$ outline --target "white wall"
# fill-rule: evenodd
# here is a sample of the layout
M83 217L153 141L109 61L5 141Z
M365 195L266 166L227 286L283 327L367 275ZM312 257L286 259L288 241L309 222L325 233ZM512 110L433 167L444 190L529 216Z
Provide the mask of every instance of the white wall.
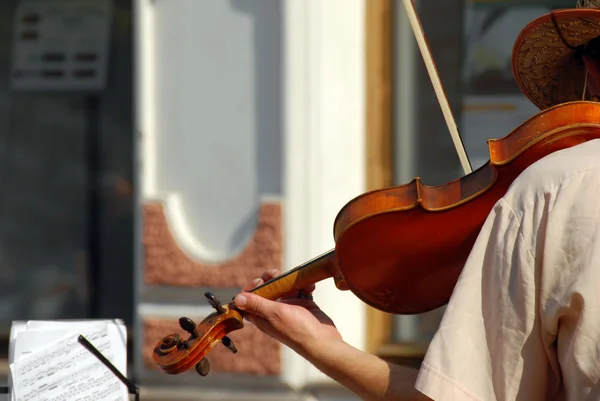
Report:
M355 196L365 191L365 143L364 0L290 1L285 2L285 129L285 171L284 188L285 210L285 266L290 268L333 247L333 222L340 208ZM366 331L365 319L366 307L352 293L336 290L332 279L317 285L315 296L317 302L334 321L346 341L364 350ZM330 381L316 369L291 352L285 352L285 377L288 382L299 386Z
M266 200L282 201L282 39L281 0L135 0L136 115L139 191L138 206L153 200L163 201L169 228L176 242L192 260L207 263L231 260L244 249L255 232L260 204ZM142 322L144 317L162 318L175 321L185 314L198 317L213 311L204 298L202 289L181 287L167 288L146 286L143 279L142 220L138 214L136 238L136 307L137 349L134 357L138 377L152 377L141 362ZM219 288L221 300L230 299L239 288ZM185 378L159 375L159 379L171 385ZM205 381L199 385L220 387L217 380Z
M257 211L262 197L280 196L281 190L281 8L277 0L243 1L174 0L153 2L153 46L155 50L153 82L154 98L151 106L152 132L144 131L144 182L143 193L146 198L163 198L168 201L168 219L180 246L193 258L208 262L218 262L230 259L243 249L255 231Z
M179 242L191 256L204 260L219 260L232 256L254 229L252 225L239 224L254 220L254 212L261 197L279 195L283 197L284 223L284 268L289 269L333 247L333 221L343 205L365 190L364 65L364 0L283 1L282 44L283 65L276 64L268 50L275 41L259 24L273 24L268 19L252 20L247 8L258 7L254 2L189 0L169 1L138 0L139 43L138 56L138 128L141 135L142 199L170 199L169 218ZM334 320L346 341L359 348L365 345L365 306L351 292L340 292L329 279L317 286L316 300ZM287 348L284 352L283 381L295 387L331 381ZM257 80L280 82L280 76L284 80L277 93L267 90L263 97L257 95ZM225 51L231 55L218 64L208 55ZM277 101L281 108L271 121L260 113L277 113ZM209 37L208 28L222 32L218 38ZM282 187L277 186L277 174L282 172ZM227 160L217 156L227 153L235 156ZM255 52L265 48L265 55ZM216 154L212 149L226 149ZM256 123L261 118L267 125ZM218 230L205 229L220 226Z

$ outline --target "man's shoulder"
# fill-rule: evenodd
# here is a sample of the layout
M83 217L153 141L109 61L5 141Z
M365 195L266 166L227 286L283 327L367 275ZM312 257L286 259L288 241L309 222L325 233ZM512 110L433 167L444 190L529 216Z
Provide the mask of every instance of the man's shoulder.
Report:
M552 153L534 163L522 172L513 183L504 199L510 199L516 196L520 198L524 194L529 197L545 194L554 191L563 184L569 184L571 178L580 177L600 181L600 143L600 139L596 139ZM572 181L577 184L577 180Z

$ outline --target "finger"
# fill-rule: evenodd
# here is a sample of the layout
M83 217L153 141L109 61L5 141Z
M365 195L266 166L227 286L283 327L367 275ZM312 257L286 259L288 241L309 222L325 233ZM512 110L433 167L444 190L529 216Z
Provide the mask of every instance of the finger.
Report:
M248 313L244 315L244 320L246 320L249 324L259 327L257 326L265 327L265 325L269 325L267 321L261 317Z
M294 305L303 307L309 310L312 310L318 308L318 305L312 300L308 299L292 298L287 298L289 299L284 299L279 302L281 303L289 305Z
M271 269L262 274L261 278L256 278L242 288L242 291L247 292L248 292L257 287L272 279L280 274L279 270L275 269Z
M260 278L256 278L247 284L242 289L242 291L246 292L250 291L260 285L263 284L263 280Z
M261 277L261 279L265 282L266 282L280 275L280 271L277 269L269 269L271 270L267 270Z
M285 299L297 298L300 292L308 295L312 294L315 290L317 285L313 284L306 287L297 291L292 291L286 294L281 297L282 300Z
M249 325L253 325L256 326L255 321L256 319L260 319L265 320L257 316L248 313L246 314L245 314L243 318Z
M264 318L272 324L280 318L281 314L281 309L288 306L269 300L252 293L239 293L234 299L234 305L242 311Z
M244 319L246 320L252 325L258 328L262 332L274 338L278 338L276 331L270 323L266 320L258 316L250 314L245 314Z

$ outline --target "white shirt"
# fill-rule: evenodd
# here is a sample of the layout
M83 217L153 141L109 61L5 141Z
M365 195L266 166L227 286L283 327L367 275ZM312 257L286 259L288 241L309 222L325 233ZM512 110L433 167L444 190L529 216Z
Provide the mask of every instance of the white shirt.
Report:
M600 140L592 141L550 154L525 170L496 204L484 225L455 288L439 328L428 350L416 383L417 389L436 401L500 400L523 401L549 400L562 401L600 400Z

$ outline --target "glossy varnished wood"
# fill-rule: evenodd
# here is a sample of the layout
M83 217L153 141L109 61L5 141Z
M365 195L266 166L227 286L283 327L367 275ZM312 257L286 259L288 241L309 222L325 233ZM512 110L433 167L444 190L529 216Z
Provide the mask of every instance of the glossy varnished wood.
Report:
M196 364L205 358L212 348L220 343L225 336L231 331L238 330L244 327L242 314L235 308L230 305L225 305L223 313L213 313L208 316L196 327L196 331L194 335L190 335L187 339L182 338L177 334L171 334L161 339L156 345L153 351L153 359L163 372L169 374L179 374L194 368Z
M543 111L528 120L504 138L489 141L490 161L470 174L444 185L428 187L417 178L405 185L368 192L347 203L337 216L334 226L338 270L351 291L368 304L383 311L398 314L414 314L423 313L441 306L447 302L483 223L494 205L503 195L517 176L531 164L551 153L600 137L600 104L595 102L571 102Z
M289 271L282 275L255 288L250 291L267 299L276 300L286 294L306 288L313 284L328 278L335 277L334 268L335 270L335 255L333 250L332 250L309 261Z

